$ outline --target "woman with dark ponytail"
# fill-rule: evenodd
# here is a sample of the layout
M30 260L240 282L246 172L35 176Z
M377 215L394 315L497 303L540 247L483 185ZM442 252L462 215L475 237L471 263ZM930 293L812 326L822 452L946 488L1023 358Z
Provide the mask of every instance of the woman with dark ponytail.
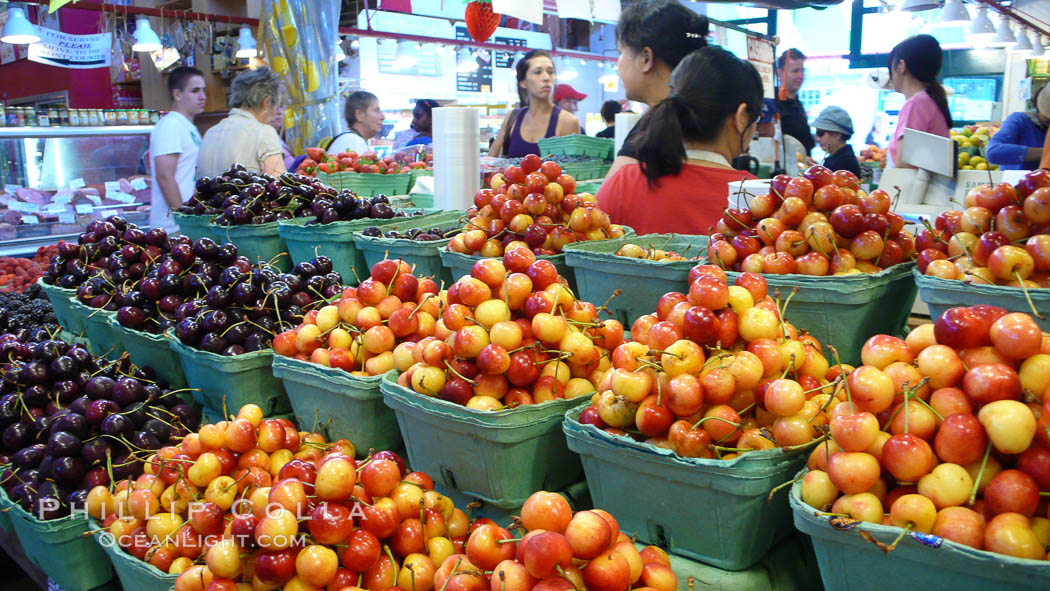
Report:
M639 234L663 233L703 234L713 227L726 208L730 184L755 177L732 167L731 162L748 148L763 108L763 86L755 66L720 48L708 47L689 54L671 74L669 96L651 108L639 122L634 140L639 161L622 167L603 184L598 195L598 204L615 223L631 225Z
M707 17L697 13L675 0L640 0L626 5L615 28L619 52L618 69L627 99L653 107L668 96L671 73L685 57L694 51L706 47L709 24ZM625 141L608 175L616 172L620 166L637 162L637 149L634 144L634 129Z
M906 128L948 137L953 122L945 91L937 80L942 63L942 52L938 41L930 35L921 34L909 38L896 45L890 53L889 68L893 89L905 95L906 101L899 112L898 121L889 144L889 154L896 167L903 167L899 163L899 142Z

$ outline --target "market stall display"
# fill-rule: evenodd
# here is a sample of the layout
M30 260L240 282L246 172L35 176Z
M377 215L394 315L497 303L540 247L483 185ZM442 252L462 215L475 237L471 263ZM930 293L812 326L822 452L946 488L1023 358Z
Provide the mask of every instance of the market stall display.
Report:
M1043 468L1047 442L1044 424L1048 416L1038 403L1045 400L1050 378L1044 335L1030 316L987 305L951 308L934 324L922 326L903 340L887 335L873 336L863 348L864 364L849 373L847 398L829 407L831 439L814 450L793 494L797 526L813 536L827 587L832 589L871 588L843 571L840 564L847 555L853 559L901 546L902 560L927 562L936 569L964 568L978 588L997 588L1007 583L992 573L980 571L979 564L995 564L995 554L1011 557L1004 561L1017 576L1009 584L1027 588L1046 576L1046 549L1038 532L1044 530L1036 511L1041 493L1048 485ZM879 536L873 544L857 544L856 525L865 533L868 522L890 527L876 528L869 534L888 533L897 537ZM850 518L841 532L833 533L820 510ZM1024 402L1025 397L1035 397L1032 407Z

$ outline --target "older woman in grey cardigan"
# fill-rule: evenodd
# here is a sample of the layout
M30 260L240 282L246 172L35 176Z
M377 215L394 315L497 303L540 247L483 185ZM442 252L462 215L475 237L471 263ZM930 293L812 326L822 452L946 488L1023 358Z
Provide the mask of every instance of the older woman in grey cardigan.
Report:
M230 104L232 108L228 116L206 132L203 138L198 158L197 177L215 176L229 170L233 164L241 164L248 170L276 175L286 171L280 138L270 123L281 105L282 89L279 77L267 67L241 72L234 80L231 87Z

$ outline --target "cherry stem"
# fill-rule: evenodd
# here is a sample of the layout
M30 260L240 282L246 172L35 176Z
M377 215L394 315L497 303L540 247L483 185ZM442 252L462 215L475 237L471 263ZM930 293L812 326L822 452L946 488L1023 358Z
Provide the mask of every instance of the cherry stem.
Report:
M457 570L462 560L461 558L457 558L457 560L453 568L450 572L447 579L445 581L439 591L444 591L444 590L448 583L453 577Z
M1025 297L1035 317L1041 319L1045 319L1045 316L1041 315L1036 308L1030 296L1028 289L1020 275L1020 274L1015 268L1014 275L1017 277L1019 285L1023 291Z
M798 482L804 478L804 474L803 476L799 476L790 481L784 483L773 488L770 492L767 497L767 503L771 502L776 492L782 489L792 485Z
M886 553L892 552L896 547L899 542L907 535L912 528L914 524L912 521L909 521L903 530L893 542L888 546L884 547L880 545L879 547Z
M447 359L445 359L444 362L447 368L454 374L461 379L467 382L473 386L476 385L476 381L471 380L466 378L453 368L449 363Z
M974 504L977 492L985 470L992 446L991 440L987 445L985 453L982 460L981 466L974 481L973 487L967 504L971 506Z

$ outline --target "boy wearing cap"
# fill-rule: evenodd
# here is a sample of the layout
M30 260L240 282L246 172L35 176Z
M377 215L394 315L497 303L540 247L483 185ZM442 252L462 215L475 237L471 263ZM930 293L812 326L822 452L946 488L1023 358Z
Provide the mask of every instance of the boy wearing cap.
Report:
M847 170L860 177L860 166L853 149L846 141L851 137L854 131L851 119L847 112L840 107L832 106L824 109L814 121L813 126L816 130L816 140L827 155L823 162L823 166L833 171Z

